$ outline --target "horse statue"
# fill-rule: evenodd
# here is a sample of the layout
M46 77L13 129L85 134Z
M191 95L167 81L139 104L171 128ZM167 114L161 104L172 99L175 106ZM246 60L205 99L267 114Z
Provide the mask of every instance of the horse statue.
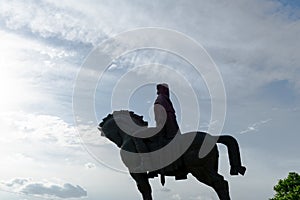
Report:
M164 176L175 176L175 180L186 179L186 175L190 173L199 181L213 188L216 192L220 200L230 200L229 189L228 183L223 176L218 173L218 159L219 155L216 143L220 143L227 146L230 164L231 167L230 172L231 175L245 174L246 168L241 163L239 147L236 139L229 135L213 136L204 132L192 132L181 134L179 134L175 148L182 148L182 143L188 143L185 141L191 141L175 161L168 163L161 167L147 168L143 171L134 171L135 167L140 163L141 158L137 152L135 139L136 141L138 135L146 131L151 129L146 121L143 120L143 116L140 116L131 111L115 111L103 119L98 128L103 136L109 139L119 147L121 152L121 158L123 162L128 169L131 176L135 181L138 189L142 195L143 200L152 200L152 191L149 182L149 178L160 176L164 185ZM158 142L157 134L150 137L139 137L148 148L150 153L160 150L161 146L157 145L160 142ZM199 156L199 151L205 139L213 141L212 147L204 157ZM151 167L151 164L160 162L161 156L156 156L159 154L155 154L154 159L152 156L152 163L148 163ZM169 167L176 164L177 168ZM132 153L136 156L131 156Z

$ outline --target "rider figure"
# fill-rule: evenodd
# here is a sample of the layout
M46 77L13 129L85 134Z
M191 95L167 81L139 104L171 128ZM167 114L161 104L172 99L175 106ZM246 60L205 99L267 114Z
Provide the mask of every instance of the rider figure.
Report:
M168 85L166 83L162 83L157 85L157 97L154 104L154 110L156 125L157 128L162 129L161 133L162 133L163 140L164 139L168 141L172 140L175 136L176 134L180 133L179 127L176 119L175 110L172 103L170 99L170 94Z
M166 83L162 83L157 85L157 95L158 95L154 104L154 110L156 123L156 127L160 130L159 145L161 149L167 144L178 134L180 134L180 130L176 118L175 110L172 103L170 99L170 94L168 85ZM164 185L164 174L170 171L177 171L181 166L181 160L178 160L171 165L170 165L161 169L161 176L162 174L161 181ZM171 145L166 153L160 158L162 162L167 158L171 158L175 155L180 155L180 147L178 146ZM185 175L176 177L176 179L185 179L186 177Z
M158 141L159 148L161 148L173 139L176 135L180 133L179 127L176 119L175 110L172 103L170 99L170 94L168 85L166 83L162 83L156 85L157 93L157 97L154 104L154 111L156 126L153 130L159 134ZM147 151L147 147L143 140L139 139L134 139L136 147L138 153L144 153ZM135 170L141 170L145 169L146 163L151 163L150 158L145 156L141 156L141 162L139 166ZM178 167L173 165L173 169L174 168ZM169 154L174 153L172 152L168 152ZM163 156L168 156L167 154Z

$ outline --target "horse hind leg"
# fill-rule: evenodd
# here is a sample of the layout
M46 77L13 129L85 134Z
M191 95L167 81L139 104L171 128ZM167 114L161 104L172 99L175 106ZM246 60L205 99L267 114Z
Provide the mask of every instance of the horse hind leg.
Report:
M130 174L135 181L136 181L137 187L141 194L142 194L143 200L153 200L152 197L152 190L148 179L147 174L143 173L130 173Z
M231 166L230 173L232 175L237 175L239 174L244 175L246 171L246 167L242 166L241 161L241 159L239 147L237 140L234 137L226 135L225 135L218 137L218 143L221 143L227 146L228 150L230 165Z
M216 172L198 168L194 171L191 172L194 177L201 182L213 188L216 192L220 200L230 200L229 189L228 183L221 175Z

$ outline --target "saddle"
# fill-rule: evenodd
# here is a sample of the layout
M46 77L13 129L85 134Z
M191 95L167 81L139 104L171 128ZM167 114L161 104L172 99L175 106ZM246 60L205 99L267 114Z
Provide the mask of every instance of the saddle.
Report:
M155 171L149 172L148 173L148 178L152 178L157 177L159 173L161 176L161 182L163 186L165 182L165 176L175 176L175 180L182 180L187 179L187 175L186 168L183 161L181 157L176 160L167 166ZM141 150L140 151L146 152L150 152L155 151L162 148L170 142L171 142L173 138L170 138L164 137L159 134L158 134L154 136L146 139L143 139L143 142L136 142L137 147ZM171 154L172 154L177 151L177 152L181 150L181 146L180 144L178 145L172 145L171 149L168 150L164 156L168 157L172 157ZM150 131L148 133L152 131L155 131L155 129L151 129L147 128L149 129L143 130L145 135L146 131ZM164 157L160 158L164 160Z
M187 171L183 161L181 157L169 165L156 171L148 172L148 178L151 178L158 177L158 174L160 174L162 186L165 182L165 176L175 176L175 180L183 180L187 179ZM166 144L171 141L165 140L164 143L165 146ZM156 149L158 148L153 148ZM171 151L170 153L172 153Z
M183 180L187 179L187 175L188 173L185 168L181 159L178 159L178 160L168 166L156 171L148 172L148 178L153 178L158 177L158 176L160 173L161 183L164 187L165 181L165 176L175 176L175 180Z

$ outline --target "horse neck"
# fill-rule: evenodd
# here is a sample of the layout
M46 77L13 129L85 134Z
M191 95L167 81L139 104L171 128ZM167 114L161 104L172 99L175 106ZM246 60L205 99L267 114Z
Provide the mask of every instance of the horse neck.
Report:
M115 117L115 122L118 127L119 130L119 134L122 139L122 146L121 148L131 151L133 150L133 136L132 136L136 131L140 129L139 125L133 124L134 123L131 118L128 118L127 116L123 116L117 117L119 116ZM117 123L116 121L117 119Z

